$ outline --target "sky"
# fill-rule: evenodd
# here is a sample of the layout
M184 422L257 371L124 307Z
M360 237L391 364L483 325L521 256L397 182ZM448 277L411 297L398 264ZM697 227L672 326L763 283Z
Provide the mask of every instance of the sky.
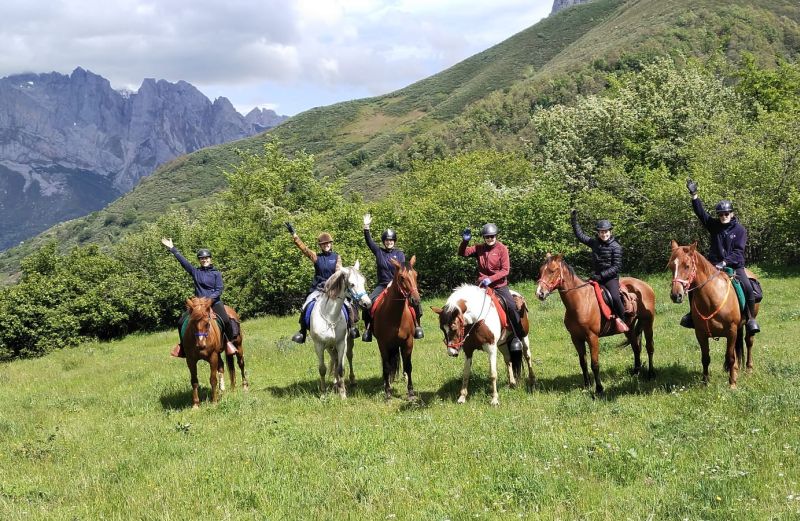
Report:
M137 91L144 78L188 81L211 99L226 96L243 115L255 107L274 109L278 114L293 115L313 107L388 93L436 73L527 28L549 14L552 0L217 0L0 0L0 77L26 72L42 73L53 71L68 74L79 66L108 79L114 88Z

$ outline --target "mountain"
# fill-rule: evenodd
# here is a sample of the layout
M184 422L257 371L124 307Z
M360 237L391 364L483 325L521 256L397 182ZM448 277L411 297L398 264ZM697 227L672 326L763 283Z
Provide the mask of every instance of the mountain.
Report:
M0 272L13 273L20 259L35 246L53 238L65 247L90 242L106 245L169 210L183 207L192 210L214 199L210 195L226 186L222 171L239 162L236 149L259 152L266 140L279 139L288 151L303 149L314 155L319 175L346 176L348 190L361 192L367 199L378 198L388 190L390 180L415 160L425 160L476 148L524 150L531 137L521 133L538 107L572 102L576 96L604 89L608 73L661 55L722 59L734 66L749 52L764 66L775 65L779 59L796 60L800 54L800 5L794 0L596 0L556 13L500 43L433 76L386 95L311 109L265 133L227 144L213 146L173 160L100 212L54 227L21 248L15 248L0 255Z
M554 0L552 9L550 15L554 14L562 10L572 6L587 3L593 0Z
M0 79L0 250L17 243L61 221L77 217L101 208L129 190L158 167L176 157L208 146L231 141L253 135L275 126L286 118L268 110L255 109L246 116L240 115L226 98L218 98L213 103L188 82L145 79L136 93L115 91L105 78L77 67L71 74L20 74Z

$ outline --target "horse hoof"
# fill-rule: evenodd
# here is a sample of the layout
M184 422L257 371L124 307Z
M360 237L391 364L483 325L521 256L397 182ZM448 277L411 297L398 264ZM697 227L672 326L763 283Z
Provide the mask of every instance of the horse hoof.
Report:
M500 406L499 405L499 399L497 398L493 398L491 401L491 406L496 407Z
M516 389L517 385L517 382L513 381L515 382L509 382L509 385L510 389Z
M737 389L737 385L736 383L732 383L731 385L730 383L730 390L735 390Z
M193 410L199 410L199 405L197 404L193 404L192 409Z
M242 386L243 393L249 391L249 385L248 383L244 383Z
M458 404L464 404L466 400L466 396L463 396L463 395L459 397L457 401Z

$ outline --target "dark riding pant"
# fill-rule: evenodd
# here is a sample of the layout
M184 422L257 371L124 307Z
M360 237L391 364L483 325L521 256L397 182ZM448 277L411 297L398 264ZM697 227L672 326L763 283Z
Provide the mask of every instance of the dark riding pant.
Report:
M524 339L526 335L521 325L519 313L510 290L508 286L502 286L504 287L494 288L494 291L505 307L506 313L515 336L520 340Z
M618 278L613 278L600 283L609 291L612 303L612 307L615 315L622 320L625 321L625 314L624 307L621 300L619 280Z
M219 300L213 304L212 309L223 321L225 333L229 341L233 341L239 334L238 327L238 323L237 323L229 317L221 300Z
M735 275L741 284L745 297L746 308L750 318L755 318L755 299L752 285L744 267L740 267L735 270Z

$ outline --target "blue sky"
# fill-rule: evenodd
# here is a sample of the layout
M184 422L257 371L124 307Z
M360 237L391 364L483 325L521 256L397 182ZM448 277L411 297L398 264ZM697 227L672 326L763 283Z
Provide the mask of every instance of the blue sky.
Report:
M445 0L169 0L27 0L0 4L0 76L26 72L71 72L77 65L107 78L114 87L136 91L144 78L189 81L210 98L225 96L243 113L255 107L272 108L282 114L293 115L313 107L387 93L442 70L536 23L550 12L552 0L495 0L488 2Z

